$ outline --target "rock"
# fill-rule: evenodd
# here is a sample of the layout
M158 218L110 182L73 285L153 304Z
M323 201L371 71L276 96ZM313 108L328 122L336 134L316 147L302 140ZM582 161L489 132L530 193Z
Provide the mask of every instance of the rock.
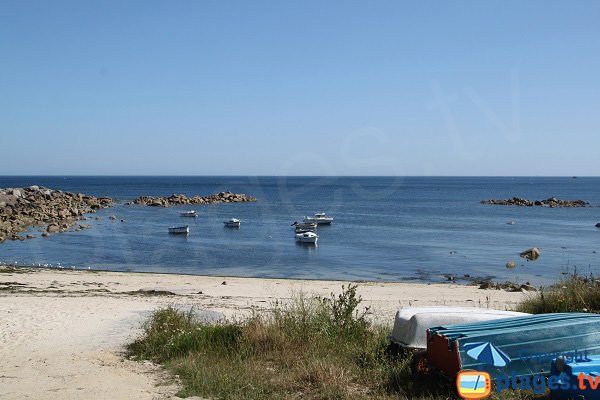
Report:
M506 268L509 269L513 269L517 266L516 265L515 261L511 261L513 260L506 262Z
M537 291L537 289L529 284L529 282L527 282L527 283L520 286L521 291Z
M36 238L36 236L28 234L27 236L26 234L26 239L32 239Z
M196 195L192 197L188 197L182 194L173 194L167 197L159 197L141 196L133 200L130 204L135 204L156 207L168 207L172 205L195 204L231 203L232 202L251 202L256 201L255 197L244 194L234 194L228 191L206 196L202 196Z
M34 185L26 188L20 188L0 189L0 235L5 238L10 238L16 240L22 240L18 233L27 231L32 226L46 226L46 231L51 233L65 231L82 217L84 213L93 212L99 208L104 208L112 206L112 199L106 198L98 198L43 188Z
M552 207L550 208L559 207L585 207L589 206L589 203L582 200L561 200L554 197L549 198L545 200L530 200L514 197L510 199L497 199L483 200L479 202L482 204L507 205L522 206L530 207L533 206Z
M600 228L600 223L598 223L594 226L597 228Z
M539 249L540 248L534 247L520 253L520 257L524 258L531 261L534 261L540 257L541 253Z
M227 283L228 282L224 281L220 284L223 285L227 285Z
M59 231L60 230L60 226L55 224L51 224L53 225L48 225L46 229L48 233L55 233Z
M48 237L50 235L46 232L45 232L40 236L44 237Z
M490 281L485 281L480 283L479 289L490 289L494 288L494 284Z
M112 215L108 218L111 220L116 220L117 219L116 216Z

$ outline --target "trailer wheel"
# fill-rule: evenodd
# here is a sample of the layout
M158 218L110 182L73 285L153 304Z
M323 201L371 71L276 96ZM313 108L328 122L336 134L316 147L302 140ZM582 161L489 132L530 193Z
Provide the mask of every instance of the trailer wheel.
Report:
M419 351L414 354L411 363L411 371L413 374L428 375L431 371L428 364L427 356L426 351L422 350L424 351Z

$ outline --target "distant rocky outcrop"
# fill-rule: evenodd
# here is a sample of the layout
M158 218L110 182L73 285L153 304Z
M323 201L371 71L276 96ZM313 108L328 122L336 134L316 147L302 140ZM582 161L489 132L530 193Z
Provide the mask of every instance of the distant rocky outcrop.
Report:
M529 207L537 206L554 208L557 207L569 207L573 208L578 207L586 207L590 205L589 203L583 200L561 200L553 197L543 200L531 200L514 197L510 199L497 199L483 200L479 203L486 204L505 205L509 205Z
M252 196L244 194L235 194L228 191L206 196L196 195L192 197L188 197L182 194L174 194L168 197L160 197L142 196L135 199L131 204L161 207L168 207L174 205L204 204L225 203L255 202L256 198Z
M45 226L44 237L49 233L62 232L67 230L79 220L85 219L84 214L94 212L99 209L111 207L113 203L112 198L88 196L80 193L72 193L35 186L24 188L14 188L0 189L0 243L6 240L22 240L33 237L30 235L25 237L18 235L33 226Z

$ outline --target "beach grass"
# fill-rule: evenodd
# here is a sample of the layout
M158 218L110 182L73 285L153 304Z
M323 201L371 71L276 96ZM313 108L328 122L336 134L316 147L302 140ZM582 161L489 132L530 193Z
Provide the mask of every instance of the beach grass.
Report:
M390 327L377 326L368 321L369 309L361 306L361 299L356 292L356 286L349 285L337 296L322 298L298 294L288 303L274 305L273 311L267 314L256 314L247 320L218 323L207 323L196 321L192 312L185 313L169 308L158 310L146 323L141 337L128 346L129 356L136 359L152 360L163 365L181 380L182 387L178 395L182 397L195 396L218 399L439 399L454 398L453 382L446 381L436 376L421 376L410 373L411 354L399 355L388 352ZM523 392L502 392L502 399L531 399L533 395Z
M600 313L600 280L591 275L587 276L580 275L575 272L560 279L557 283L532 294L518 305L517 310L523 312L535 314L544 313L571 312L581 312Z

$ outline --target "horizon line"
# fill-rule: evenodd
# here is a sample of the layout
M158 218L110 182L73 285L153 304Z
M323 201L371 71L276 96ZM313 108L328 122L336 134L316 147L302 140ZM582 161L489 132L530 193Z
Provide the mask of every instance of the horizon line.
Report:
M115 175L111 174L106 175L98 174L18 174L13 175L0 175L0 178L27 177L47 177L51 178L70 177L88 177L92 178L97 177L246 177L250 178L271 177L277 178L286 177L311 178L338 178L342 177L355 178L596 178L600 177L599 175L265 175L217 174L198 175L188 174L179 175L167 174L160 174L156 175L148 174L137 175L133 174L119 174Z

